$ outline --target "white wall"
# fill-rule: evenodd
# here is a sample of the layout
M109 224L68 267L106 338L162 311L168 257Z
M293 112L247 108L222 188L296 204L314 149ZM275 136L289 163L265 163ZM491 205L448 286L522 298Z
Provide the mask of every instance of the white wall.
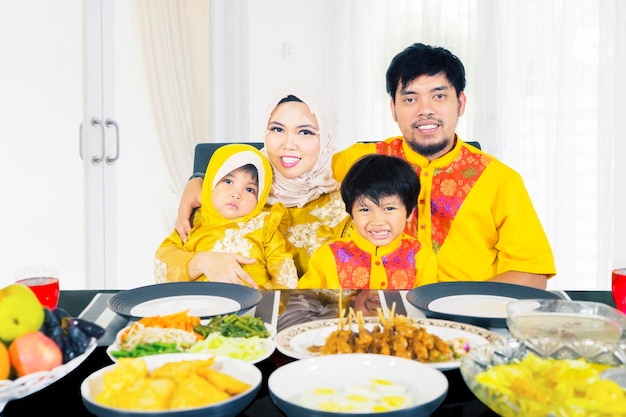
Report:
M84 288L84 233L83 170L79 152L79 127L82 117L82 2L78 0L1 0L0 6L0 117L2 154L3 160L0 166L0 219L3 235L0 241L0 287L12 282L16 270L31 264L55 265L59 270L62 289ZM173 229L180 194L169 190L151 111L136 34L137 24L128 17L132 2L118 1L116 5L116 96L116 117L121 129L121 155L117 164L118 204L117 234L119 239L117 280L119 288L129 288L153 283L153 259L156 248Z
M0 241L0 285L12 282L15 270L29 264L38 263L56 265L73 285L79 285L82 274L82 165L79 155L79 125L82 117L81 34L81 10L77 1L61 0L53 2L37 1L3 0L0 4L0 105L2 160L0 167L0 219L3 237Z

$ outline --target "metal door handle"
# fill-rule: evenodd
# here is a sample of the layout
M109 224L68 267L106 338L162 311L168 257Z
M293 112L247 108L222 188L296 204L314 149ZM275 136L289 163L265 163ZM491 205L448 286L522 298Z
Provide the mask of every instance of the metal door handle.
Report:
M92 159L92 164L97 165L102 162L104 157L105 151L105 133L104 126L101 120L98 119L94 117L91 121L92 126L100 126L101 130L101 143L102 145L101 152L100 156L93 156Z
M106 119L106 127L111 127L112 125L115 129L115 133L116 145L115 154L112 156L107 156L106 159L106 163L109 165L113 164L119 158L120 154L119 150L120 142L119 127L118 123L114 121L115 120L108 118L110 119Z

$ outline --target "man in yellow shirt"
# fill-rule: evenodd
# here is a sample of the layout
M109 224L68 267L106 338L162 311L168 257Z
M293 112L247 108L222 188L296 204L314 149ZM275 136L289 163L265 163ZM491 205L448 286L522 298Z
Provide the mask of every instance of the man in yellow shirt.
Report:
M386 80L392 114L403 135L375 143L358 143L333 156L333 174L340 182L354 162L364 155L375 153L398 156L406 160L412 165L420 179L421 189L418 199L416 222L407 226L407 232L416 236L422 245L422 250L431 250L437 255L438 281L496 281L530 286L545 289L549 278L556 274L552 250L520 175L512 169L493 157L462 141L455 132L458 119L464 113L466 102L465 89L465 70L460 60L446 49L415 43L394 57L387 71Z

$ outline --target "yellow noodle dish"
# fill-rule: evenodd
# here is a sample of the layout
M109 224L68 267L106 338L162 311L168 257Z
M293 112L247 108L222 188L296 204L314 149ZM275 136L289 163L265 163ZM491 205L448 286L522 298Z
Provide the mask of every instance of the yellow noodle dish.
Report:
M491 399L496 399L490 406L499 414L503 416L622 416L626 415L626 393L616 382L599 378L601 372L613 366L588 362L584 358L576 359L543 358L530 353L521 360L493 366L475 375L474 380Z

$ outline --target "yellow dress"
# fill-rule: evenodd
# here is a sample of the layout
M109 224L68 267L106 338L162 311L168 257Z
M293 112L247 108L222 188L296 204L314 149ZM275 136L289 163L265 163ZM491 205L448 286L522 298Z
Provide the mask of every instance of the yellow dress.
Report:
M497 159L463 142L457 136L456 145L449 153L431 162L408 147L402 137L394 137L378 143L356 144L333 156L333 171L336 178L341 180L354 161L365 154L383 153L402 157L413 165L420 179L421 189L418 200L416 222L405 231L417 237L422 245L422 250L429 250L436 254L438 266L438 281L486 281L503 272L516 271L553 276L556 272L552 250L520 175Z
M429 250L421 251L421 246L417 239L406 234L400 235L389 244L382 247L377 247L359 234L355 232L351 237L332 240L319 247L311 258L308 271L299 281L298 288L307 289L327 288L401 290L408 290L421 285L437 282L436 263L434 254Z
M328 194L324 194L301 207L288 207L289 217L289 226L282 230L289 241L295 248L297 252L294 258L300 277L307 271L310 256L317 248L330 239L341 237L348 222L349 217L339 191L335 191Z
M236 253L257 259L257 263L242 266L261 288L296 288L298 276L294 261L295 250L281 231L287 229L289 222L289 214L286 208L280 203L269 206L265 204L272 180L272 169L266 158L254 147L243 144L229 144L216 150L207 166L201 198L201 206L194 215L193 226L189 233L187 240L184 244L176 230L164 240L156 252L155 269L155 281L161 282L190 280L186 266L197 252L206 251L226 253ZM247 215L234 219L224 219L211 204L212 191L216 182L229 172L248 163L252 163L257 167L259 180L258 202L254 210ZM210 281L210 277L203 276L197 280Z

